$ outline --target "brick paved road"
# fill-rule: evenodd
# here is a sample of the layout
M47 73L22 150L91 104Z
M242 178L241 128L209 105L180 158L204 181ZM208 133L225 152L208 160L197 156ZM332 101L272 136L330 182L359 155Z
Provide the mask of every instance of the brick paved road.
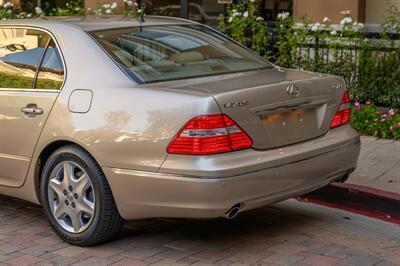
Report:
M293 200L243 214L233 221L221 220L151 220L131 222L124 227L118 239L105 245L89 248L74 247L60 241L51 231L43 217L40 208L12 199L0 197L0 264L23 265L33 264L46 265L111 265L206 265L210 264L225 265L235 264L256 265L378 265L400 265L400 227L360 216L351 214Z

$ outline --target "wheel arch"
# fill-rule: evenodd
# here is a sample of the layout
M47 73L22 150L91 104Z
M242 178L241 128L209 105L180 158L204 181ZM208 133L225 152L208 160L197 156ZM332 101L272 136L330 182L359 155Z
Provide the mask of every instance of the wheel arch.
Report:
M61 148L69 146L76 146L69 150L74 151L81 150L80 154L84 157L93 172L94 176L99 177L98 181L100 185L98 185L101 200L92 215L96 215L91 217L96 220L96 224L89 224L88 222L88 227L78 234L72 234L68 231L61 229L54 219L48 205L44 201L43 209L48 220L55 233L62 239L68 243L80 246L89 246L102 243L114 237L117 233L123 221L119 213L106 177L101 167L96 159L89 150L75 141L67 140L54 140L46 145L38 154L35 169L34 184L37 198L41 199L41 193L46 193L47 188L40 188L40 183L42 183L41 177L46 163L54 152ZM46 196L40 200L47 200ZM103 204L100 202L106 202Z
M54 140L46 145L40 152L37 158L38 158L36 162L35 169L34 181L35 191L37 198L40 198L40 185L43 168L49 157L57 150L61 148L66 146L73 145L77 146L88 153L89 154L97 161L91 152L84 148L83 146L76 142L69 140Z

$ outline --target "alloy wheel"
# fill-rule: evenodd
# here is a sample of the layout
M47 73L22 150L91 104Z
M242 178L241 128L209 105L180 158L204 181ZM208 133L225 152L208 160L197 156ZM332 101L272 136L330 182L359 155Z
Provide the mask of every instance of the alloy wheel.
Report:
M94 217L96 200L94 194L93 185L87 173L77 164L71 161L64 161L55 166L51 174L48 184L48 202L53 215L60 226L65 230L71 233L80 233L86 230L91 223Z

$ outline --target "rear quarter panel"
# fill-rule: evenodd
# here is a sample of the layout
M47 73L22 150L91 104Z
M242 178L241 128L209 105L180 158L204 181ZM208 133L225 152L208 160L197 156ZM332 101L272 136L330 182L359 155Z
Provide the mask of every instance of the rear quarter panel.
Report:
M133 86L129 88L118 88L114 87L104 88L93 88L93 98L91 108L88 113L71 113L68 109L67 95L61 95L48 120L39 143L40 150L51 142L59 140L69 140L82 146L90 152L101 166L136 170L157 171L167 155L166 148L179 129L191 118L200 114L219 113L220 111L212 98L185 95L158 90L154 91Z

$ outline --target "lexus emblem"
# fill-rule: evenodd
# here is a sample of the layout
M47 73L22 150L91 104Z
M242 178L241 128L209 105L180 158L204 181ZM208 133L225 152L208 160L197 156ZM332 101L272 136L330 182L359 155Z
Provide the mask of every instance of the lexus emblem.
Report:
M296 97L300 95L300 89L295 85L293 84L287 87L287 94L292 97Z

